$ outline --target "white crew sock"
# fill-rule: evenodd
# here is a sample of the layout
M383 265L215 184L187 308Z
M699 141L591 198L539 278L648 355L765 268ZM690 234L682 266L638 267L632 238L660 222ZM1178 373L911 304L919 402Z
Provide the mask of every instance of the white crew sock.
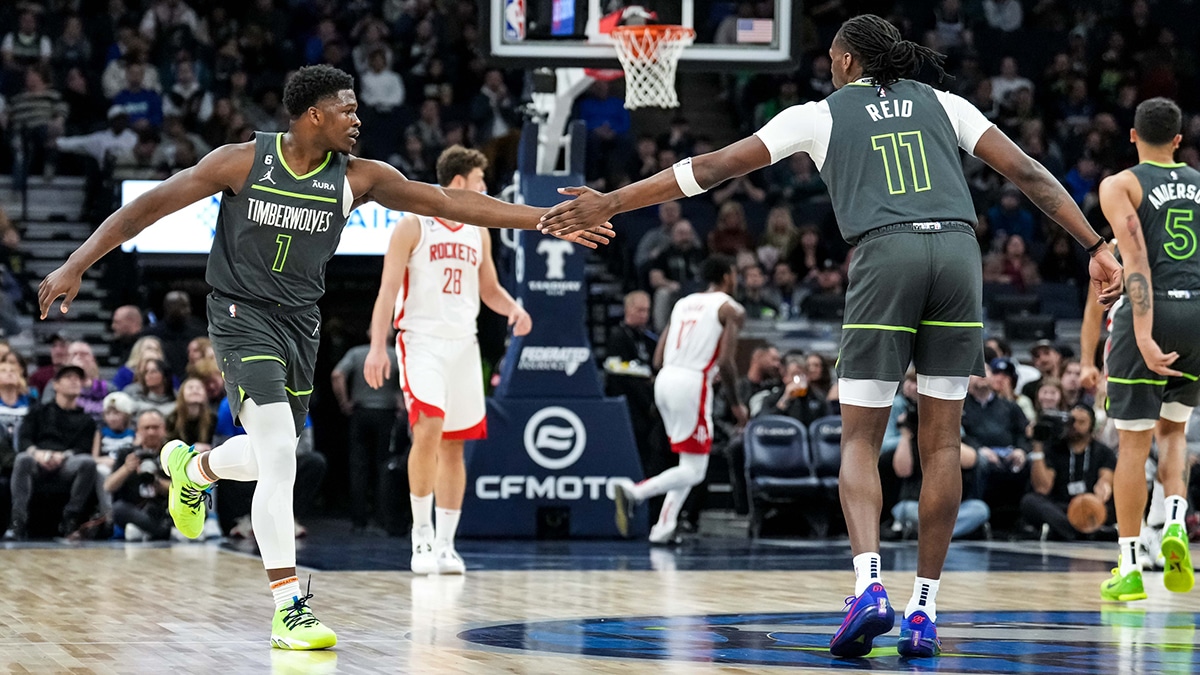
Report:
M1166 525L1177 524L1184 525L1187 512L1187 501L1184 497L1174 495L1167 497L1164 501L1164 508L1166 519Z
M855 575L855 597L861 596L872 583L881 583L881 577L880 573L881 563L880 555L876 552L866 552L853 557L853 564Z
M419 496L410 493L410 499L413 521L413 529L418 531L421 527L433 525L433 504L434 498L432 492L424 496Z
M454 538L461 514L461 509L456 510L440 508L436 508L436 543L441 547L454 549Z
M1165 499L1164 488L1162 483L1156 479L1153 482L1153 488L1149 508L1146 519L1146 523L1151 527L1156 528L1160 528L1164 523L1166 519L1164 503Z
M1123 576L1135 570L1141 570L1141 565L1138 556L1138 541L1140 536L1124 537L1119 538L1120 561L1119 566L1119 574Z
M293 576L276 581L270 582L270 586L277 610L292 605L294 599L300 597L300 587L297 576Z
M931 621L936 621L936 595L940 585L940 580L917 577L914 583L914 591L905 611L905 618L910 617L915 611L924 611Z

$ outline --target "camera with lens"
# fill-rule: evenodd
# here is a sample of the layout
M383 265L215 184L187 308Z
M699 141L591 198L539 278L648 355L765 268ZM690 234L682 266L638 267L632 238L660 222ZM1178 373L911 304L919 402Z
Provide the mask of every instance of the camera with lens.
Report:
M1039 414L1035 422L1031 436L1034 441L1046 442L1065 441L1069 433L1073 419L1069 412L1056 410L1046 410Z
M137 450L136 455L140 460L138 464L137 477L140 484L147 485L154 483L156 477L161 473L158 458L158 453L151 450Z

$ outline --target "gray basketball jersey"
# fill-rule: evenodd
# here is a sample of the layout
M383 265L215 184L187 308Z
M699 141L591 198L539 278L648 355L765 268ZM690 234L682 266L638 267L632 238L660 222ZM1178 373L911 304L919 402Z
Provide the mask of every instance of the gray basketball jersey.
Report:
M260 301L265 304L298 307L315 304L325 291L325 265L335 252L352 206L352 198L346 182L347 155L330 151L321 165L304 175L297 175L287 166L281 151L281 134L257 132L254 163L244 187L235 195L224 194L218 216L214 240L205 279L214 289L234 297Z
M851 243L867 231L886 225L905 222L953 220L975 223L975 211L962 170L957 133L932 87L910 80L901 80L883 89L861 82L849 83L826 98L832 120L828 150L820 174L828 188L843 237Z
M1143 196L1137 210L1147 248L1148 259L1151 271L1151 281L1156 292L1166 293L1173 290L1200 291L1200 257L1198 253L1197 230L1200 226L1197 214L1200 209L1200 173L1182 163L1167 165L1144 162L1128 169L1138 180L1142 188Z

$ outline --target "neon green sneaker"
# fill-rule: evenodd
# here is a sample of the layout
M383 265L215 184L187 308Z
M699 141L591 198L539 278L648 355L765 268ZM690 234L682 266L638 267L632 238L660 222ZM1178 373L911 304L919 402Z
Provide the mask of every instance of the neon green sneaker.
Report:
M1143 578L1140 570L1135 570L1123 576L1119 572L1119 567L1112 570L1113 577L1101 584L1101 596L1103 600L1125 602L1146 599L1147 595L1144 589Z
M313 614L306 602L314 596L309 593L302 597L295 597L292 604L276 610L273 621L271 639L273 647L280 649L295 650L315 650L333 647L337 641L335 633L320 622Z
M1170 591L1178 593L1185 593L1191 591L1195 582L1194 571L1188 548L1188 537L1183 525L1175 523L1166 527L1162 537L1161 550L1166 564L1163 578L1164 586Z
M206 490L208 486L195 483L188 478L186 472L187 463L196 454L192 447L178 440L172 440L165 444L160 453L160 463L164 471L171 479L168 509L177 529L188 538L195 539L202 534L206 516L206 503L209 498Z

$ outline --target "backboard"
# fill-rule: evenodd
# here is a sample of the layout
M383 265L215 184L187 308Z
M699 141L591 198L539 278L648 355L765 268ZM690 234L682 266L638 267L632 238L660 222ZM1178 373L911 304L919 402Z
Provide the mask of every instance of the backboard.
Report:
M501 67L550 68L572 67L615 68L619 66L608 32L629 6L640 6L655 14L655 23L676 24L695 29L697 35L693 45L683 50L678 69L715 71L748 70L763 72L793 70L799 62L799 34L800 4L789 0L759 0L755 2L739 2L731 0L480 0L481 20L492 62Z

